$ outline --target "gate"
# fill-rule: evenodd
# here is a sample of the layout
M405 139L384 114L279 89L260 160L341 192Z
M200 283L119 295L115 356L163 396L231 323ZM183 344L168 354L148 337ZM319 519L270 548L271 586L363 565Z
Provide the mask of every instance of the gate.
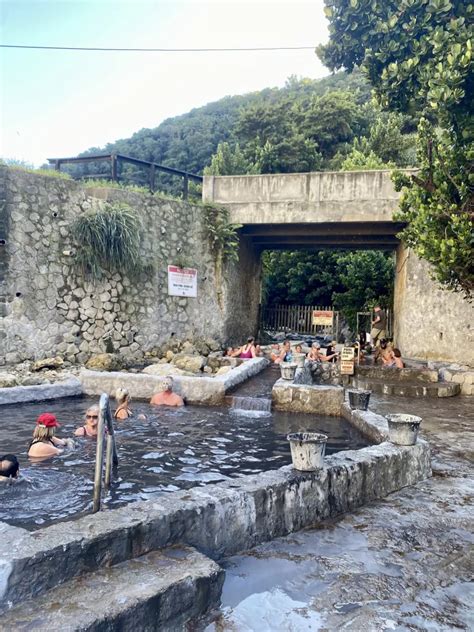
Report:
M265 306L261 308L260 326L260 331L266 330L272 332L296 333L307 335L320 335L337 337L339 329L339 313L334 311L332 307L326 307L303 305L274 305L270 307Z

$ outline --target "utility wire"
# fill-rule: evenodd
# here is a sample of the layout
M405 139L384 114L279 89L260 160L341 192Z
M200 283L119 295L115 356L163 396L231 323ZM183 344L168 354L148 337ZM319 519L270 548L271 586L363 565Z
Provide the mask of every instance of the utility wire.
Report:
M316 46L298 46L276 47L252 47L230 48L117 48L95 47L79 47L57 46L24 45L12 44L0 44L0 48L26 49L47 50L85 51L116 52L161 52L165 53L176 52L240 52L263 51L277 51L306 50L314 50Z

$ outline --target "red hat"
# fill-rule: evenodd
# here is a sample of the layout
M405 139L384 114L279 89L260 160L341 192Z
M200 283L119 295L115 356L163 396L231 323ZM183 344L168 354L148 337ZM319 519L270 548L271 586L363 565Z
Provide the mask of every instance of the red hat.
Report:
M37 418L36 422L38 425L42 425L46 427L57 427L61 425L57 422L57 421L56 417L52 414L48 413L43 413Z

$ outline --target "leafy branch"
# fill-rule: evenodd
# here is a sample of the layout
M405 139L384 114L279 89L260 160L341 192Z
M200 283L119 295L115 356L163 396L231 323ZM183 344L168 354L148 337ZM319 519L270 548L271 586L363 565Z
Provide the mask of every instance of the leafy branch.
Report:
M208 204L203 206L203 220L204 232L210 246L211 251L217 260L223 262L237 262L239 258L238 250L239 248L239 241L238 230L242 226L239 224L233 224L229 223L229 214L226 208Z

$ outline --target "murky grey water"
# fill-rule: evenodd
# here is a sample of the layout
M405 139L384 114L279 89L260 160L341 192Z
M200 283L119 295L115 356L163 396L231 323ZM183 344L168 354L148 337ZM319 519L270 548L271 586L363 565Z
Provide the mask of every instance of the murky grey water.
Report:
M252 412L236 411L226 408L209 408L188 406L181 409L157 409L143 403L134 403L133 411L147 414L147 421L132 419L117 424L117 444L119 456L118 475L106 500L106 506L115 507L132 501L148 499L168 492L280 467L291 462L286 435L290 431L315 430L326 433L329 437L327 452L363 447L367 444L360 434L343 419L300 414L273 413L267 416L252 417ZM23 482L0 486L0 520L31 529L90 510L91 504L95 456L95 439L77 438L75 450L39 463L28 461L27 450L36 417L42 412L53 412L62 425L57 436L72 436L74 429L80 425L85 408L98 401L81 397L54 401L1 407L2 438L0 453L15 453L20 460Z

